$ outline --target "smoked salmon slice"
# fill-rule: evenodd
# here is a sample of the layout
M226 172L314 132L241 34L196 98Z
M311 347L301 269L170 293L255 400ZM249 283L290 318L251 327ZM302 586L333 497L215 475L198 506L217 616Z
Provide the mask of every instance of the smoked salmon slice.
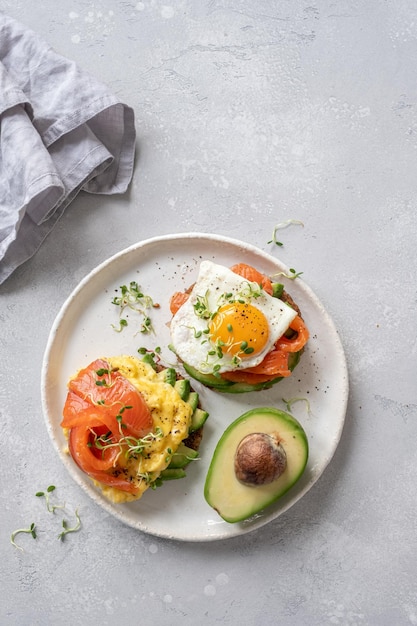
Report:
M81 370L69 383L69 388L63 411L62 427L68 430L68 445L70 454L77 465L92 478L126 492L133 493L138 489L117 467L117 462L127 438L138 439L148 434L153 429L153 421L151 413L141 393L116 369L111 369L109 363L103 359L97 359Z
M69 390L64 409L64 419L60 425L65 428L70 428L85 422L86 416L95 417L102 414L102 422L108 425L112 432L119 430L117 426L117 417L121 414L123 423L131 435L138 437L145 435L152 429L153 423L151 414L143 397L130 381L123 377L118 370L112 370L107 362L102 359L97 359L79 372L77 376L68 383Z
M189 297L189 293L185 292L175 292L172 296L170 300L170 310L173 316L174 315L175 315L182 305L187 301Z
M253 267L247 264L243 263L238 263L230 268L233 272L251 282L255 282L263 287L264 291L270 295L273 293L272 285L271 281L269 277L263 274Z

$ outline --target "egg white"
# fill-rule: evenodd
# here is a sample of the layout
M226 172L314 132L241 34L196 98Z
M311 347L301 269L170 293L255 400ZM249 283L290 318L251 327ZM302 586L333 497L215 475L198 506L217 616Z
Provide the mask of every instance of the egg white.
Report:
M259 364L272 349L277 340L283 335L297 314L292 308L282 301L269 295L255 283L249 282L224 266L205 260L200 265L198 277L188 299L173 317L170 327L172 347L181 360L203 373L212 373L214 366L219 373L252 367ZM207 307L208 315L216 312L222 304L227 302L226 294L232 294L232 298L245 301L259 309L268 320L269 334L268 339L263 349L255 355L249 356L237 363L233 357L225 352L220 359L217 353L213 354L213 344L210 340L208 332L209 319L202 317L195 310Z

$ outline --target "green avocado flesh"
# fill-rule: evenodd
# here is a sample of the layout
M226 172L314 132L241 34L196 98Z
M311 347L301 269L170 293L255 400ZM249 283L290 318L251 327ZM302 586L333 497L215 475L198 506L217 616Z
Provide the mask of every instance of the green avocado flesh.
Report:
M253 391L258 391L266 389L281 381L284 377L278 377L265 382L252 385L252 384L232 382L210 374L205 374L200 372L193 367L186 363L183 363L184 368L188 375L208 387L215 389L220 392L229 393L243 393ZM290 353L288 367L292 372L300 360L300 358L302 351Z
M308 458L308 442L306 434L299 422L290 414L274 408L265 407L250 410L233 422L226 430L218 442L207 474L204 491L205 500L226 522L233 523L245 520L264 509L286 493L298 480L304 472ZM260 485L247 485L238 480L235 473L235 453L240 443L246 436L255 433L263 433L278 436L280 443L286 454L286 468L280 476L268 484Z

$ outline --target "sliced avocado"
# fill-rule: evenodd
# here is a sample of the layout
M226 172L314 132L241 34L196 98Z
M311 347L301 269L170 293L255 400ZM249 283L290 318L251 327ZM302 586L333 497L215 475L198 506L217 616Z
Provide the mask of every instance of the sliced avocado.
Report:
M252 384L240 382L232 383L232 386L225 388L223 388L217 390L226 393L244 393L254 391L259 391L263 390L268 389L278 382L282 380L281 376L263 383Z
M184 469L180 468L168 468L164 470L163 470L159 476L157 480L163 480L161 481L179 479L186 477L186 473Z
M275 408L265 407L250 410L232 423L226 430L217 444L205 481L204 496L209 505L214 508L225 521L232 523L238 522L248 518L264 509L286 493L300 478L306 466L308 458L308 442L306 434L299 422L291 415ZM244 470L249 482L242 482L242 470L244 463L236 453L243 440L251 445L251 437L264 436L274 444L268 447L273 453L270 458L278 459L280 463L285 457L285 463L278 468L282 473L277 472L268 483L260 475L272 461L253 444L252 455L247 451L244 460L248 463ZM239 467L234 460L239 459Z
M187 402L191 407L193 412L195 411L198 405L199 400L199 396L198 392L194 391L190 391L187 401Z
M282 283L274 282L273 282L271 286L272 286L272 296L276 298L281 298L282 295L284 290L284 286Z
M198 457L198 452L186 446L185 444L181 443L176 451L173 455L170 463L167 469L173 469L182 468L189 464L190 462Z
M174 387L176 389L180 396L183 401L187 401L189 396L190 390L190 381L187 379L180 379L175 382Z
M189 432L192 433L199 429L203 426L209 415L209 413L201 408L197 407L194 411L191 418L191 422Z
M233 383L225 380L220 377L215 376L211 374L206 374L199 371L187 363L183 363L184 368L187 373L193 378L197 380L207 387L211 387L217 389L223 390L223 388L229 387L233 385Z
M176 372L174 368L170 367L169 367L162 370L164 381L172 386L175 386L176 380Z
M203 374L188 364L183 363L184 368L189 375L200 382L204 385L225 393L242 393L267 389L283 379L281 376L263 383L258 383L253 385L246 383L235 383L210 374ZM295 368L299 361L302 351L290 353L288 361L288 366L291 371Z

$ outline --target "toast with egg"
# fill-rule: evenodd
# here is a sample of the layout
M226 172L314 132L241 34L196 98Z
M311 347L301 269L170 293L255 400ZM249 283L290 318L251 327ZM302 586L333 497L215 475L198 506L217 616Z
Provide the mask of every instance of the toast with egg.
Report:
M149 354L141 359L127 355L97 359L81 370L70 380L61 425L68 439L68 451L77 466L94 481L106 498L116 503L138 500L148 488L154 489L167 480L185 477L185 467L197 456L202 437L203 425L209 414L201 408L198 394L191 388L190 381L179 374L172 368L159 366Z
M171 348L182 364L187 374L204 385L222 392L237 393L266 389L290 375L298 363L309 337L309 332L303 320L298 306L280 283L273 283L271 279L251 266L241 263L229 268L204 259L201 263L196 283L184 292L176 292L171 299L170 306L173 316L170 324Z

